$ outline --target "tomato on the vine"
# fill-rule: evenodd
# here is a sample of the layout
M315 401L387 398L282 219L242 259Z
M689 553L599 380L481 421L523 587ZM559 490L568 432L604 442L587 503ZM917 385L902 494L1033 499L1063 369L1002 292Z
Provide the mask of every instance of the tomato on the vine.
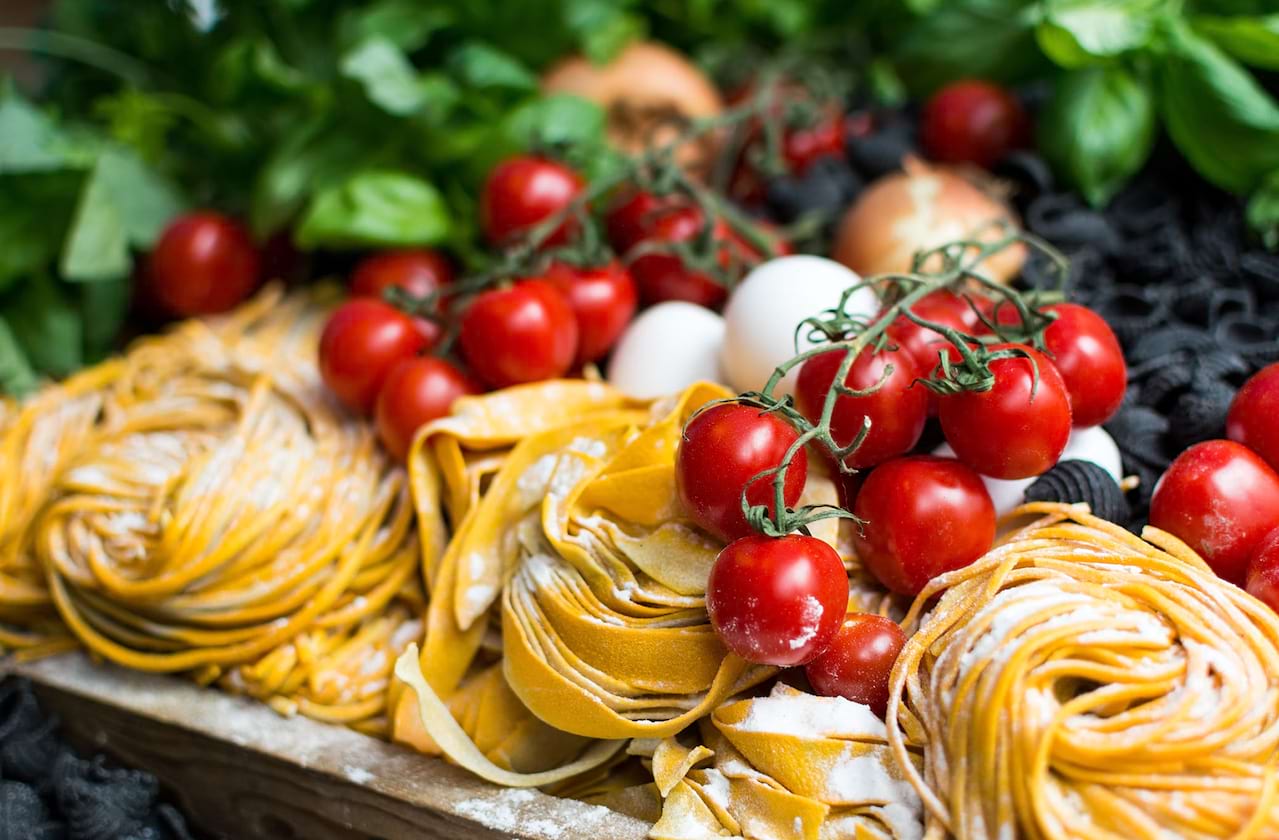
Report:
M922 376L928 376L938 366L941 352L946 352L953 364L961 360L959 351L940 333L912 321L902 314L887 330L888 336L896 345L910 353L915 360ZM978 314L964 297L948 289L939 289L926 295L909 308L917 317L971 335L981 335L987 331Z
M563 295L575 314L579 336L576 363L581 364L598 360L609 352L634 316L638 305L638 290L630 272L617 261L605 265L587 268L580 268L556 261L544 275Z
M260 254L247 230L233 219L213 211L200 211L179 216L166 227L157 241L147 261L147 285L159 304L170 314L186 317L219 313L231 309L249 296L260 281Z
M713 628L729 649L749 662L785 667L805 664L823 651L839 628L847 610L849 595L847 575L840 557L829 545L813 537L792 534L777 539L760 535L741 537L724 548L717 557L707 581L706 607Z
M324 382L346 406L359 413L367 413L373 408L377 395L391 368L425 349L427 342L411 318L401 311L379 300L358 298L344 303L332 313L322 333L319 346L319 369Z
M854 513L866 523L862 532L853 535L857 556L882 584L898 594L915 596L936 576L968 565L989 551L995 537L996 517L994 506L979 474L957 460L932 456L914 456L887 462L874 469L865 480L854 504Z
M1044 332L1045 346L1070 395L1073 424L1080 428L1101 425L1113 417L1123 402L1127 385L1127 368L1122 348L1112 329L1097 313L1081 305L1070 303L1058 303L1043 307L1043 311L1058 315ZM1001 305L997 311L997 323L1002 324L1016 324L1020 320L1016 309L1010 305Z
M802 175L816 161L823 157L843 157L845 149L846 126L841 107L834 105L822 110L819 116L809 125L788 128L783 137L782 152L791 172Z
M856 468L870 467L907 452L918 442L927 420L928 390L914 381L920 374L911 355L905 349L885 349L878 352L862 351L852 363L843 381L845 387L855 390L877 389L865 396L838 395L830 421L831 438L841 447L849 445L862 430L866 419L870 419L871 425L860 447L845 458L845 465ZM827 395L847 354L842 350L832 350L809 358L800 368L795 390L796 406L812 424L819 422Z
M649 236L657 219L665 212L677 205L671 197L660 198L648 191L632 189L621 194L611 205L605 216L605 225L610 245L619 254L625 255L631 248Z
M1212 440L1193 445L1175 459L1155 486L1150 508L1150 525L1175 535L1201 555L1220 578L1244 586L1249 561L1263 539L1279 525L1279 476L1256 454L1239 443L1226 440Z
M555 286L544 280L531 279L519 281L508 288L491 289L477 296L462 314L459 339L465 360L482 381L495 388L559 377L568 372L576 356L578 344L578 328L573 309Z
M1024 146L1029 140L1029 120L1023 107L1009 91L995 84L978 80L960 80L942 87L925 103L921 117L920 136L925 151L935 160L952 163L969 163L988 168L998 162L1014 149Z
M885 716L889 695L889 678L906 639L899 625L887 618L873 614L849 614L824 652L806 665L806 676L817 693L824 696L836 696L867 705L880 717Z
M482 387L451 363L433 356L420 356L401 360L389 372L377 397L375 417L380 437L387 450L399 460L406 457L416 431L426 423L448 414L454 402L461 396L482 393Z
M383 299L386 290L393 287L401 289L411 297L421 299L436 292L453 281L453 269L447 258L437 251L429 249L405 249L384 251L364 258L356 267L351 276L350 288L353 296ZM433 320L415 316L414 322L422 333L428 346L434 346L441 334L441 327Z
M1261 541L1251 557L1247 572L1245 588L1252 595L1266 604L1274 611L1279 612L1279 527L1276 527Z
M579 174L564 164L546 158L533 156L517 156L501 163L489 174L481 198L482 227L489 242L495 245L506 244L539 223L566 209L584 189L585 183ZM576 229L575 219L567 218L542 244L548 246L562 245L568 242Z
M1057 463L1068 441L1072 425L1070 398L1061 376L1047 357L1026 345L999 344L989 347L991 351L1015 349L1024 355L996 359L988 364L995 380L993 387L984 391L967 390L939 397L939 417L945 437L959 459L984 475L1002 479L1028 478L1045 472Z
M741 504L743 489L751 505L766 505L770 513L775 513L775 498L771 476L751 483L754 477L781 464L788 449L799 437L794 428L774 414L743 404L720 404L700 412L686 426L677 452L675 473L679 496L690 517L701 527L726 542L755 533L744 517ZM801 447L788 467L784 484L784 502L789 507L797 503L807 480L808 461L805 451Z
M1245 445L1261 456L1274 470L1279 471L1279 362L1262 369L1249 379L1235 397L1228 414L1226 429L1229 438Z

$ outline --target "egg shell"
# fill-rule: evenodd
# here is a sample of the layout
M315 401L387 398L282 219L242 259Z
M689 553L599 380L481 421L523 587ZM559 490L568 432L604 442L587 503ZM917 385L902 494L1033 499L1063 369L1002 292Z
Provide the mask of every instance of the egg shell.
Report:
M833 260L810 255L794 255L773 259L758 266L748 274L732 293L724 314L726 328L722 361L722 367L731 387L739 391L760 390L778 366L796 355L796 328L801 322L836 306L845 290L861 282L859 275ZM848 314L872 315L879 311L878 299L872 290L863 287L854 294L845 309ZM799 371L795 368L784 378L776 392L778 396L792 393ZM800 335L800 351L813 345Z
M1122 464L1119 449L1108 433L1101 427L1073 429L1060 460L1082 460L1094 463L1106 470L1118 483L1122 477ZM982 479L990 495L998 516L1002 516L1025 502L1025 491L1038 477L1010 480L1002 480L982 475ZM934 450L933 454L945 457L956 457L953 448L944 443Z
M724 318L706 308L686 302L664 302L643 311L628 327L619 340L608 365L607 380L626 394L639 398L654 398L677 392L699 381L723 381L719 363L725 332Z

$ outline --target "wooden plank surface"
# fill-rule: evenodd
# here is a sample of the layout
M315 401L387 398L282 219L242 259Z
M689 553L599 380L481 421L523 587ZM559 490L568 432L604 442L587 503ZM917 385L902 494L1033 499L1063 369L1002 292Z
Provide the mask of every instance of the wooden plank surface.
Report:
M343 728L296 717L285 719L258 702L199 687L174 677L143 674L92 661L78 653L7 667L32 680L47 708L61 716L64 731L72 741L113 755L126 764L154 772L173 792L179 804L197 825L234 840L350 840L354 838L468 840L486 838L639 840L646 835L648 824L607 809L548 796L537 791L499 789L441 761Z

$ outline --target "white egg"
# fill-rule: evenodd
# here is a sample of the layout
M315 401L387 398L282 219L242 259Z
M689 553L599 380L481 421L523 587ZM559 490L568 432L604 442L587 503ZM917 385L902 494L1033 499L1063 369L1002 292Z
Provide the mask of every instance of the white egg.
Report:
M685 302L664 302L645 310L631 323L618 341L607 370L607 380L628 395L639 398L654 398L677 392L699 381L723 381L719 365L726 324L721 316L701 306Z
M721 365L729 383L737 391L761 390L778 366L796 355L796 327L804 320L836 306L843 292L861 281L860 276L836 261L809 255L795 255L777 258L761 264L748 274L733 292L725 310L726 332ZM874 315L879 309L877 297L868 287L856 292L846 307L847 314ZM777 391L778 395L792 393L798 372L794 369L782 382ZM804 335L800 335L801 350L811 346Z
M1105 470L1118 482L1122 477L1122 465L1119 449L1109 434L1102 427L1074 428L1060 460L1081 460L1093 462ZM1010 480L1003 480L982 475L982 479L992 499L997 515L1001 516L1025 502L1025 491L1038 477ZM953 450L948 444L944 443L934 450L933 454L945 457L956 457Z

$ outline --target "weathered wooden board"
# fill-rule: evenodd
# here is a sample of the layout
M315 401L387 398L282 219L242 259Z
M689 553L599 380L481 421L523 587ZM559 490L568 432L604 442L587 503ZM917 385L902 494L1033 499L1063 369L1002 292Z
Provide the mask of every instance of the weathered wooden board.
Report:
M59 715L69 739L119 757L122 762L153 772L169 786L182 808L201 826L233 840L350 840L356 838L467 840L487 838L638 840L646 835L647 824L607 809L552 797L533 791L499 789L441 761L338 727L299 717L285 719L257 702L197 686L174 677L141 674L94 662L79 653L9 667L33 681L47 708Z

